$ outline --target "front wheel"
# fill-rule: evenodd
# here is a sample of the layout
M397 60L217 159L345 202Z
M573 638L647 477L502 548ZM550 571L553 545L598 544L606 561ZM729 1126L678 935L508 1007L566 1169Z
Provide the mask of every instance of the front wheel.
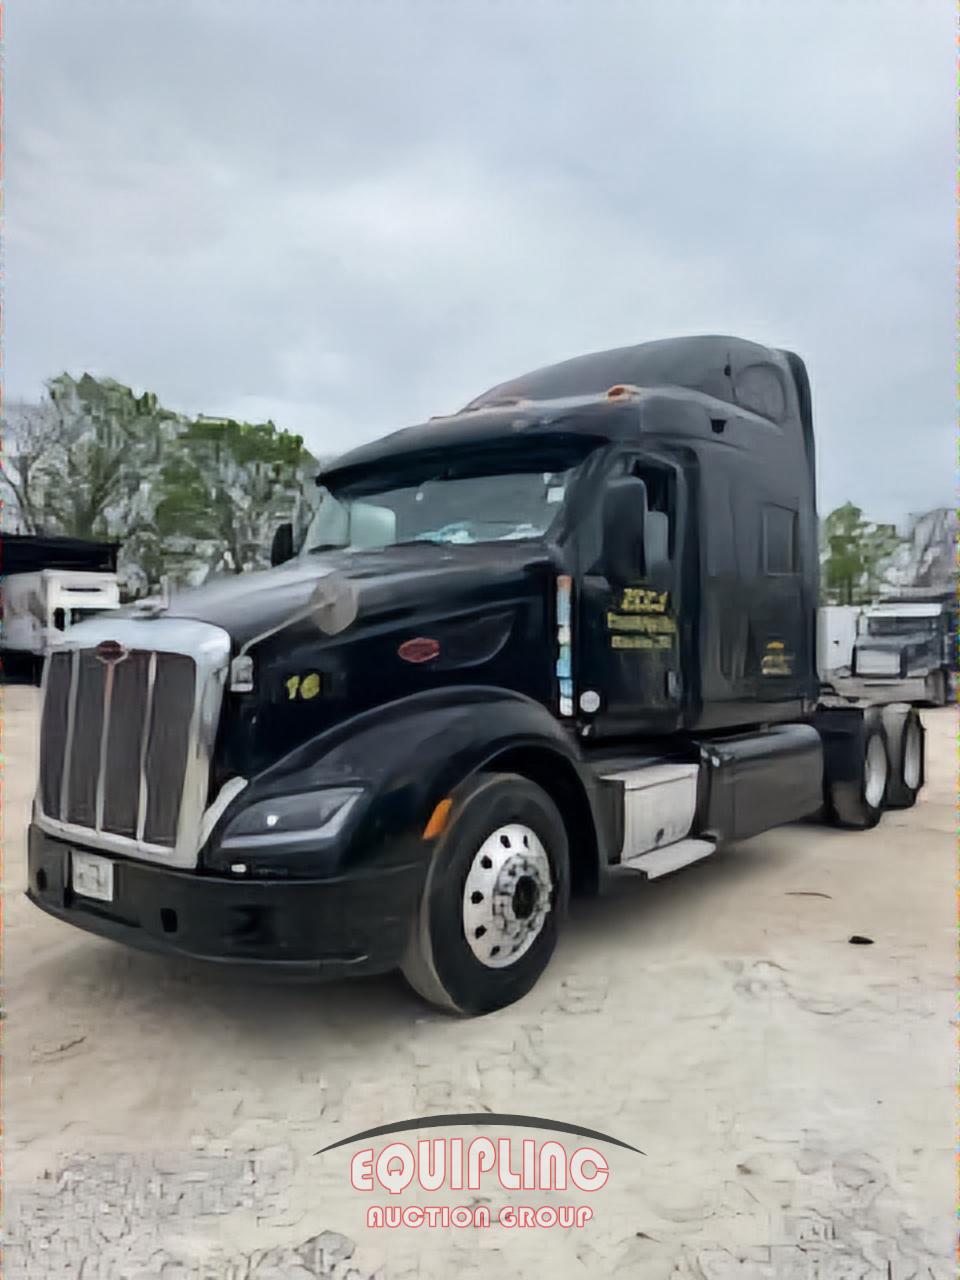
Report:
M519 775L489 773L470 779L455 796L451 821L434 848L419 909L403 966L404 977L428 1002L462 1014L483 1014L514 1003L534 986L551 958L569 895L569 851L563 818L544 790Z

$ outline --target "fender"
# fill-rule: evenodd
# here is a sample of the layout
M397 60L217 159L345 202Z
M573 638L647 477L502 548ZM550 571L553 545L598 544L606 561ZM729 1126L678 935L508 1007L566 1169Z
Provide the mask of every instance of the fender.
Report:
M509 771L526 771L550 792L567 820L579 818L577 833L587 865L580 868L582 882L588 886L597 879L618 836L602 789L582 759L576 744L541 703L510 690L475 686L454 686L409 696L367 711L322 733L279 760L253 779L222 817L201 860L207 870L219 869L229 858L217 851L218 835L239 810L269 797L353 784L363 786L367 793L341 842L324 858L324 874L409 862L414 855L426 859L428 848L421 835L434 807L468 777L491 764ZM306 865L293 874L308 874Z

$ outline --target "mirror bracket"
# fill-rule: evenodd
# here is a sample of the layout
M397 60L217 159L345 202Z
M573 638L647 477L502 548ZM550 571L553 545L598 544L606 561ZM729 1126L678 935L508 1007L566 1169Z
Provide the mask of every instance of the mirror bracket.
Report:
M295 551L294 547L293 526L292 522L284 522L277 527L272 540L270 552L270 559L271 567L276 567L294 558Z
M635 476L622 476L611 481L604 494L602 528L603 544L602 561L604 574L611 584L619 587L629 585L643 578L645 568L643 554L647 515L647 490L643 480Z

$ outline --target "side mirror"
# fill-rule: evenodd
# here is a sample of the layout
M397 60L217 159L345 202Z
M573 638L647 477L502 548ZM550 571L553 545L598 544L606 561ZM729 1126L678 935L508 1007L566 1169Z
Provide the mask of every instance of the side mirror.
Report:
M329 573L319 579L312 591L307 606L308 614L321 632L327 635L337 635L355 622L359 609L359 597L356 584L336 573Z
M627 476L612 480L605 491L602 510L603 538L602 566L604 574L612 585L622 586L637 582L644 574L644 538L647 521L647 492L645 484L639 477Z
M272 568L285 563L294 557L293 525L289 521L278 525L273 537L270 553L270 561Z
M355 548L377 548L392 545L396 540L396 514L392 509L374 504L355 502L350 509L350 520L351 542Z

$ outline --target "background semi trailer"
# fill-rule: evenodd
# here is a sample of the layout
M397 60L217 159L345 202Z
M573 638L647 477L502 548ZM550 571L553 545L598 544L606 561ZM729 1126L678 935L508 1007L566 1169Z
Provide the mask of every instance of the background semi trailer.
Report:
M830 683L849 675L863 607L858 605L825 605L818 610L818 668L822 681Z
M776 825L816 816L845 827L871 828L887 808L912 806L923 783L924 733L909 706L867 707L821 697L817 661L818 552L813 429L806 369L798 356L731 337L660 341L570 360L494 388L458 413L401 431L345 455L321 475L317 513L291 562L76 626L46 664L39 785L30 835L29 897L53 916L129 944L287 972L340 975L401 969L426 999L459 1012L487 1012L523 996L548 964L571 892L595 893L631 871L654 879ZM290 527L277 531L274 559L285 560L292 544Z
M2 602L2 626L0 647L6 667L19 663L38 675L43 658L61 641L67 628L98 613L119 608L120 598L117 570L118 544L33 535L4 535L0 542L0 598Z

